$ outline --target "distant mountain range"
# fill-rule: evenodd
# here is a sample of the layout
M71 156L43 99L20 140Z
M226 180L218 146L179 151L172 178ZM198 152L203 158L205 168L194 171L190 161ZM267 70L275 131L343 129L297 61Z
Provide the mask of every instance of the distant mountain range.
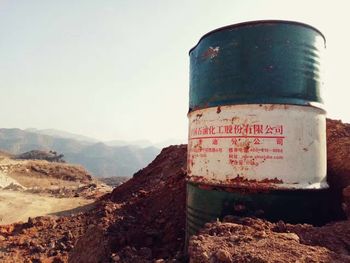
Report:
M156 143L155 144L150 141L146 140L128 141L116 140L103 142L106 144L110 146L124 146L131 145L141 147L150 147L152 146L161 149L170 145L175 145L187 143L183 140L175 139L170 139Z
M115 147L112 143L103 143L88 137L56 130L45 130L29 129L25 130L17 129L0 129L0 149L15 154L26 152L32 150L52 150L64 154L64 158L67 162L81 164L94 175L103 177L118 176L132 176L135 172L144 167L156 157L160 151L160 148L150 145L145 144L146 148L138 145L128 145L127 143L120 141L119 145L115 143Z
M25 129L25 131L36 133L44 135L47 135L59 138L75 139L74 140L89 142L94 143L100 142L98 140L93 138L82 135L72 133L60 130L54 129L45 129L27 128L29 129Z
M152 146L161 149L170 145L174 145L186 143L184 140L174 139L170 139L162 141L155 143L150 142L152 141L147 140L143 140L127 141L121 140L103 141L103 143L109 146L137 146L143 148ZM55 129L43 129L29 128L24 131L32 132L44 135L47 135L60 138L64 138L77 140L83 142L96 143L100 142L99 140L86 136L67 132Z

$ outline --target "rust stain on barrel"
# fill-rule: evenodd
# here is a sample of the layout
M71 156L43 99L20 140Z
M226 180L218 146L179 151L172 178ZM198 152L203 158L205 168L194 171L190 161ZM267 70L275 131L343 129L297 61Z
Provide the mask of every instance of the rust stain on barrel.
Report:
M188 180L194 183L198 183L198 187L202 189L211 190L219 190L231 192L244 191L244 192L249 191L247 192L266 191L276 189L284 189L279 185L283 184L283 180L276 178L271 179L269 178L265 178L261 180L249 179L245 178L241 176L237 175L235 178L227 179L223 181L214 182L209 180L203 176L187 176L187 180Z
M203 53L202 58L207 59L211 59L215 58L218 54L220 49L219 47L210 47Z

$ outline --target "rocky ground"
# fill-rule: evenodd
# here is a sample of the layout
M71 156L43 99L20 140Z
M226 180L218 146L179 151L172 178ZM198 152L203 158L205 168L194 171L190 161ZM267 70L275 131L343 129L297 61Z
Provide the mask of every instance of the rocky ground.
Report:
M341 222L318 228L313 227L309 225L292 225L279 222L274 224L260 219L246 218L237 218L229 217L220 222L209 223L199 233L190 240L189 249L189 255L192 263L207 262L285 262L350 262L349 248L348 244L350 236L350 231L349 222Z
M180 260L183 256L185 217L185 183L186 145L166 148L149 166L135 174L133 178L117 188L110 194L106 195L95 204L95 208L84 213L78 213L74 216L62 217L51 216L35 218L25 223L12 224L0 227L0 261L9 262L126 262L152 262L157 259L170 258Z
M155 262L184 262L188 259L184 255L185 207L186 145L166 147L157 158L148 166L134 175L131 179L97 201L93 209L70 216L50 216L31 219L27 222L8 225L0 227L0 261L7 262ZM272 223L259 219L226 217L223 222L209 222L199 234L191 238L188 253L191 262L350 262L350 221L334 222L322 227L314 227L310 225L292 225L281 222ZM347 210L347 201L342 202L342 192L350 177L350 169L349 125L329 120L327 129L328 133L328 162L330 183L334 192L334 204Z
M0 189L11 190L15 190L33 194L45 194L53 197L64 198L79 197L95 199L101 196L112 189L105 184L101 183L95 179L88 173L84 167L67 163L51 162L44 160L23 160L13 159L11 156L4 154L0 154Z

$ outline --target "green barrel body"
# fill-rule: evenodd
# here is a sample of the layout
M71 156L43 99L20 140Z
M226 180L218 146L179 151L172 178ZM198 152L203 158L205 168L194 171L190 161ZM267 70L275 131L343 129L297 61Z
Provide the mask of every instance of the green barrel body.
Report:
M274 221L283 220L294 223L312 223L320 225L329 220L328 187L326 180L326 160L325 113L321 96L322 83L322 53L325 48L325 38L317 29L301 23L286 21L255 21L224 27L213 31L203 36L195 47L190 50L190 72L189 123L187 202L187 237L195 233L206 223L229 215L262 217Z
M325 47L325 39L319 31L307 25L292 22L274 21L259 21L239 24L218 29L203 36L199 42L190 52L190 94L189 111L215 106L238 104L262 104L266 103L283 104L310 105L310 103L323 103L320 93L322 82L320 69L322 52Z

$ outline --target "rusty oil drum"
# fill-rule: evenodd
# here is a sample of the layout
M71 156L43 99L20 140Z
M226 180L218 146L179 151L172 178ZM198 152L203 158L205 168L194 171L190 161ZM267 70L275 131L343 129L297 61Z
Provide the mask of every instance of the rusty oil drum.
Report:
M187 237L195 233L207 222L222 218L226 215L249 216L263 217L272 221L282 220L293 223L308 223L321 224L327 221L328 210L327 205L326 158L326 114L321 96L322 83L322 54L325 48L325 38L317 29L302 23L287 21L255 21L219 28L203 36L195 47L190 50L190 71L189 122L187 200Z

